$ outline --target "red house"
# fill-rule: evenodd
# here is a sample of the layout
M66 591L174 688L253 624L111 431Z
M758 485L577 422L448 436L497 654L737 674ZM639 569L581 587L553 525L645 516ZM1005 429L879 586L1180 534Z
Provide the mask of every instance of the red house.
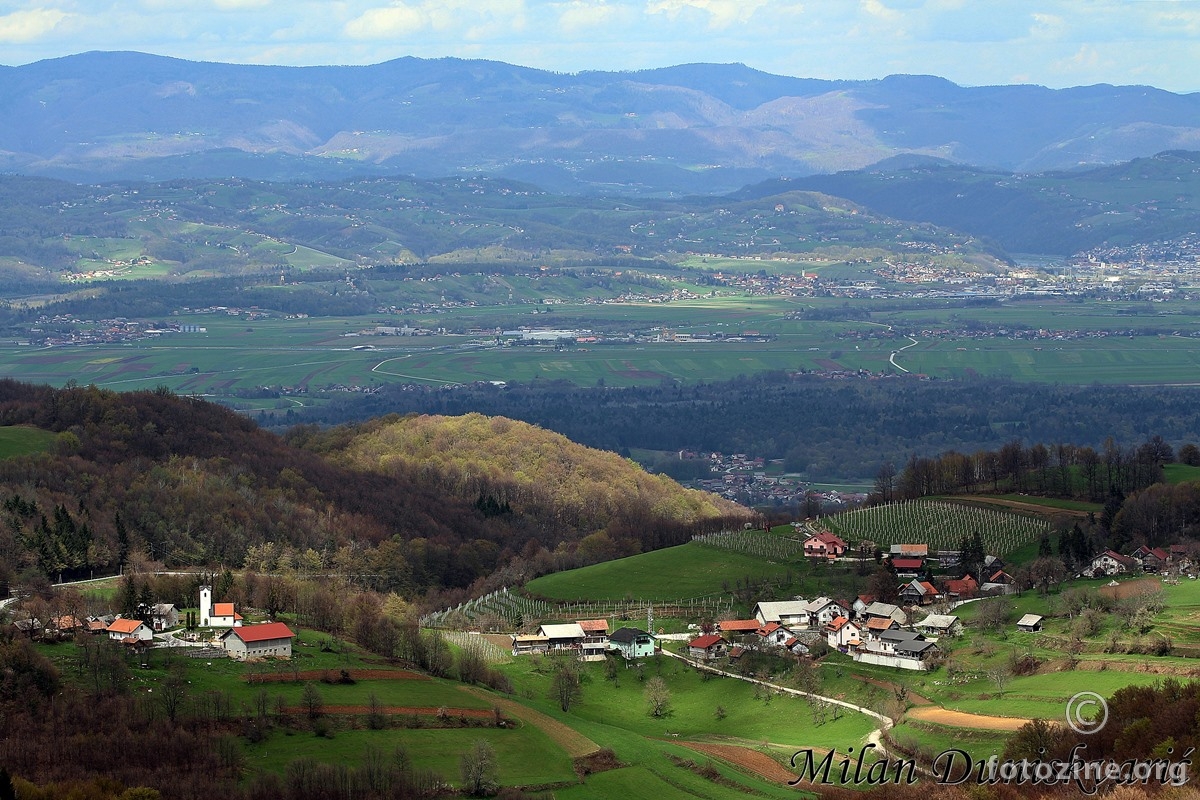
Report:
M843 555L848 549L848 544L835 534L826 531L822 531L808 538L803 545L803 550L806 557L833 560Z

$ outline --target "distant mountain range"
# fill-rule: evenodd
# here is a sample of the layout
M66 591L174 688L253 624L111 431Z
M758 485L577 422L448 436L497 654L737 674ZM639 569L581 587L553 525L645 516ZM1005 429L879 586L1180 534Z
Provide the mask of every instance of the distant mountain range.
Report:
M862 168L907 153L990 170L1037 171L1114 163L1169 150L1200 149L1200 94L1180 95L1148 87L1095 86L1060 90L1031 86L962 87L933 76L894 76L874 81L829 81L776 76L738 65L695 64L635 72L560 74L487 61L404 58L373 66L279 67L200 63L136 53L96 52L0 69L0 170L89 182L116 179L161 180L185 177L292 179L333 179L373 174L412 174L427 177L483 173L527 181L552 191L603 193L724 193L758 181Z

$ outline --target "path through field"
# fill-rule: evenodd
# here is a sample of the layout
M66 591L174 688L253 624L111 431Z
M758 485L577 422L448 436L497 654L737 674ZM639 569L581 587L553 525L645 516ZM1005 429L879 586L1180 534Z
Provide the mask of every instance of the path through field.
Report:
M463 691L467 692L483 699L501 708L506 714L538 727L560 746L573 758L590 754L600 749L599 745L561 722L547 715L516 702L485 692L474 687L458 687Z
M946 726L992 730L1015 731L1027 723L1028 719L988 716L950 710L933 706L918 706L908 710L906 717L910 719L935 723Z

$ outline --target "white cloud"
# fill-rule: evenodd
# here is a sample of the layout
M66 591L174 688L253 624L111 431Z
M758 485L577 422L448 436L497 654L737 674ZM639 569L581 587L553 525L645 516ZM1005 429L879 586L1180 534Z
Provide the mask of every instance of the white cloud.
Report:
M558 25L560 30L569 35L577 33L586 33L594 31L614 21L618 14L617 9L606 2L595 3L578 0L559 7Z
M17 11L0 17L0 42L15 43L26 43L35 41L53 30L71 15L57 9L29 9L31 10Z
M385 8L370 9L346 24L344 30L347 35L355 39L382 39L400 37L410 35L431 26L430 16L421 9L402 4L398 4Z
M648 4L646 9L648 14L665 14L669 19L674 19L685 13L700 12L707 15L709 29L723 29L735 24L746 24L760 8L768 5L768 0L654 0Z

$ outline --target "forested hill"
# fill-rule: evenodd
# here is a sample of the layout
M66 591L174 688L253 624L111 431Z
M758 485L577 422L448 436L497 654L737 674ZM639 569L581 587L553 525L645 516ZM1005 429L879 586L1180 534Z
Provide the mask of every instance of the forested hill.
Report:
M467 587L482 576L504 577L504 568L542 572L578 564L577 544L584 536L607 529L613 552L633 552L685 541L700 520L728 510L700 504L684 508L634 495L615 498L625 517L563 513L550 492L535 503L510 502L489 494L447 493L437 442L427 449L428 458L389 463L387 470L365 469L330 444L353 442L363 429L335 429L318 437L313 430L293 432L290 440L265 431L225 407L160 391L118 394L93 387L56 389L0 380L0 425L29 425L59 434L51 451L0 460L0 582L40 574L51 578L113 573L122 562L150 558L170 566L248 567L258 570L334 571L363 577L372 587L412 595L433 589ZM570 445L563 441L541 443L550 459ZM640 486L638 478L618 479L614 473L612 486ZM327 452L301 446L318 442ZM624 464L626 473L638 472L636 465Z
M638 517L658 515L689 524L713 517L745 515L745 509L716 495L683 488L663 475L649 475L630 461L610 452L584 447L559 434L523 422L471 413L461 416L413 416L371 423L342 449L339 460L357 469L405 473L416 471L441 479L444 491L466 500L479 497L491 498L505 508L552 516L572 529L601 530L617 520L631 532L645 521Z

